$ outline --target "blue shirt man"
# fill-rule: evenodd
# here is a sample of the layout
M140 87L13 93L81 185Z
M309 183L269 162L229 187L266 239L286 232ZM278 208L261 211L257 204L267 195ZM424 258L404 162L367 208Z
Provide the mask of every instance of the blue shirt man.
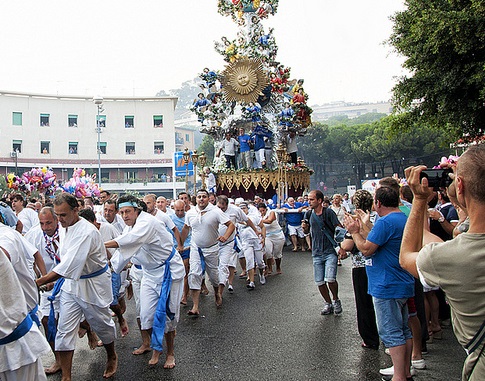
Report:
M380 217L365 239L360 232L361 225L360 220L355 220L350 216L345 216L345 224L357 247L366 258L366 269L368 277L368 289L373 298L379 335L385 346L389 348L394 368L394 378L399 379L410 379L410 373L412 345L412 336L408 324L408 316L407 299L414 296L414 277L399 266L399 255L402 238L407 218L399 209L399 195L397 191L389 187L384 186L376 189L374 207Z
M240 151L241 168L246 168L250 169L252 167L251 146L250 147L251 138L247 133L246 135L244 128L240 128L239 130L239 134L238 139Z

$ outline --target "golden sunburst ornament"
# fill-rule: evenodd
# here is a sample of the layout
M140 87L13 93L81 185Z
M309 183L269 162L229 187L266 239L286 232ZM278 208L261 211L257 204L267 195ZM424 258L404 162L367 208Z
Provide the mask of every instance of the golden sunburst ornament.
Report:
M263 66L260 60L245 58L228 64L223 72L223 76L221 80L222 84L222 90L227 101L232 102L234 101L247 103L252 102L256 102L262 91L269 83L269 79L263 70Z

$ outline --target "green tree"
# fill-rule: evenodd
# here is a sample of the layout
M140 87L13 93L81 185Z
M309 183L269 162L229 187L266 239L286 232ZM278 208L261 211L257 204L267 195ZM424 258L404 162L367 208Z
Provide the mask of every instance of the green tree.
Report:
M203 151L207 157L207 165L211 165L212 162L213 164L215 150L214 147L214 139L209 135L204 135L202 142L197 149L197 150L200 155Z
M428 125L415 125L410 129L396 133L393 127L401 115L392 115L380 119L372 123L346 125L352 121L347 120L342 123L331 126L316 123L299 142L299 154L315 172L313 177L316 182L323 181L328 184L329 176L341 180L354 178L354 183L358 184L363 179L367 173L378 173L378 177L396 173L402 175L405 167L412 164L425 164L431 167L438 162L441 156L447 156L452 152L449 147L452 138L445 129L437 129Z
M406 9L395 14L392 18L394 22L393 32L388 42L397 52L405 57L404 68L408 69L410 74L401 78L393 89L393 102L399 111L405 112L403 116L393 121L398 129L411 129L417 124L448 130L455 138L467 134L474 136L483 134L485 122L485 2L481 0L456 0L442 1L420 0L405 0Z

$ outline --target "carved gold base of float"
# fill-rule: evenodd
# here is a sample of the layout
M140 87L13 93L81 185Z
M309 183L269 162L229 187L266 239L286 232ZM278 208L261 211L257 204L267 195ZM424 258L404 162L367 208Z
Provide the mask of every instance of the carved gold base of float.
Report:
M310 184L310 177L313 172L308 169L297 169L279 170L277 169L273 171L260 170L244 171L236 171L220 173L216 174L217 190L217 194L224 194L228 196L242 197L246 199L253 199L256 194L262 194L265 199L273 197L278 191L278 185L280 182L289 196L298 196L309 190Z

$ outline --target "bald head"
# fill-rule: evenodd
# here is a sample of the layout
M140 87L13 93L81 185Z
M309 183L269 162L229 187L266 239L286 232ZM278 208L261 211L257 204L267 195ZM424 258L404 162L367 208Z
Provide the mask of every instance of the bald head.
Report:
M53 236L58 228L58 220L53 207L43 207L39 212L39 223L42 230L44 232L49 236Z
M177 217L182 218L185 216L185 205L184 201L180 200L176 200L174 203L174 211Z

